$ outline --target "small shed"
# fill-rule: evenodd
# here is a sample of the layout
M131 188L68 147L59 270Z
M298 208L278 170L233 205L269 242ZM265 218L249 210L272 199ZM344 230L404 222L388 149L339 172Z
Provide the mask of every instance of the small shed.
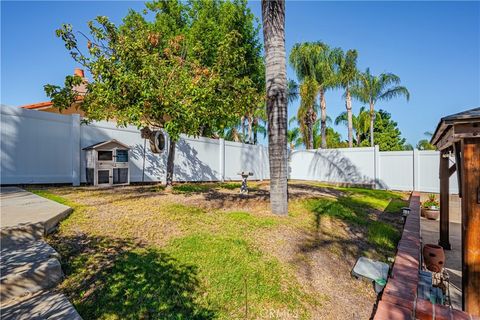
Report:
M106 141L103 141L84 148L83 149L86 153L86 177L87 183L97 186L129 185L130 181L129 158L128 153L129 147L126 145L114 139Z
M437 147L440 152L440 166L439 170L440 182L440 238L439 243L445 250L450 250L449 233L449 177L456 172L458 180L462 211L461 217L462 249L462 277L463 307L465 311L473 315L480 316L480 107L447 116L441 119L430 142ZM450 167L449 160L450 156L455 157L455 164Z

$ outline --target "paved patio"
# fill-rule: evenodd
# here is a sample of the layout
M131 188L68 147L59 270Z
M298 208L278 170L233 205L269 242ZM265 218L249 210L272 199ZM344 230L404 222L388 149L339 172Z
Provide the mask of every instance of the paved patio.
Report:
M445 250L446 259L445 266L450 276L450 293L452 306L457 309L462 310L462 300L461 285L462 281L461 260L461 231L460 216L461 208L458 196L454 195L450 199L450 236L451 250ZM438 244L439 236L439 221L429 220L421 217L421 233L424 243L429 243Z

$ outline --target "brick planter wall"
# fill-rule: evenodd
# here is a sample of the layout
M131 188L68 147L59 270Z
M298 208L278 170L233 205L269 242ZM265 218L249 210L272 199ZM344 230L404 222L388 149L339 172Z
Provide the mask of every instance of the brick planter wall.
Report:
M406 319L431 320L480 319L472 316L464 312L441 305L434 305L429 301L421 299L417 297L417 291L419 279L419 271L421 268L421 251L422 249L420 239L420 196L417 192L411 194L409 206L411 210L406 220L401 239L398 244L395 259L391 273L377 307L374 317L375 320L401 320Z

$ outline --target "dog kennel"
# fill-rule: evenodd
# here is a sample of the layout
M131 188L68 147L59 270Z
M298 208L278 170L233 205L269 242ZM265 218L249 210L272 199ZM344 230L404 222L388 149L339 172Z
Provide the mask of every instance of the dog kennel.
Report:
M129 159L128 152L130 148L126 145L114 139L113 140L103 141L82 149L86 152L86 177L87 183L96 186L107 186L128 185L130 182Z

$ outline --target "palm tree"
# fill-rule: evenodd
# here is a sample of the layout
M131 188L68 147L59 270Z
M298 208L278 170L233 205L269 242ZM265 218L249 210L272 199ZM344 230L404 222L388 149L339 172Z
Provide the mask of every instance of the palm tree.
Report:
M358 115L351 114L352 120L352 128L355 133L356 141L356 145L360 147L362 137L366 137L369 129L370 123L370 116L368 112L365 107L361 107L359 111ZM348 113L344 110L335 120L335 125L344 124L342 125L348 126Z
M371 75L369 68L367 68L366 72L359 74L359 82L351 88L351 95L356 98L361 102L369 104L370 112L370 145L374 147L374 130L375 112L374 108L376 103L380 101L386 101L399 96L404 96L408 102L410 95L406 87L400 85L400 78L392 73L383 73L378 76Z
M305 42L294 46L289 57L290 63L297 74L297 78L301 81L300 90L300 94L302 101L299 112L299 120L305 127L304 135L307 148L313 147L313 126L316 120L315 100L318 94L320 99L322 148L326 148L326 107L325 92L329 89L334 87L336 81L335 70L340 56L341 50L337 48L332 49L324 43L320 42Z
M299 127L292 127L294 128L288 130L287 133L287 140L289 144L291 150L292 150L299 147L303 144L303 139L302 141L301 133ZM288 125L290 126L297 121L296 117L294 116L289 120Z
M290 63L294 69L300 82L299 90L299 94L301 98L301 102L298 110L297 117L300 128L306 148L310 150L313 146L313 125L316 120L315 100L318 89L318 84L315 78L315 66L318 54L318 47L313 43L297 43L293 48L289 57Z
M350 89L357 79L359 73L357 67L357 60L358 54L356 50L348 50L344 55L343 51L339 58L339 63L337 77L338 85L344 89L345 104L347 113L348 143L349 148L353 147L353 127L351 98Z
M287 176L288 172L287 163L287 88L286 65L285 36L285 0L262 0L262 14L266 69L266 100L268 123L269 157L270 173L270 200L272 213L283 215L288 215L288 193Z

